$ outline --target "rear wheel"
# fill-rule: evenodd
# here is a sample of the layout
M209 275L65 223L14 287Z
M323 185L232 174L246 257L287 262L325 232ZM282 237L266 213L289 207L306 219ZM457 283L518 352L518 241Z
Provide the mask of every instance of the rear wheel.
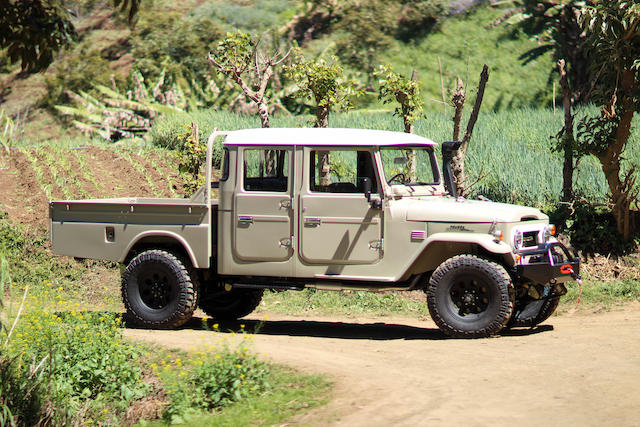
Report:
M229 291L222 288L207 290L203 295L200 301L200 308L208 315L219 320L235 320L245 316L254 311L261 301L263 294L263 289L244 289L234 288Z
M190 319L197 305L198 291L198 284L195 275L191 275L186 265L174 254L161 250L148 250L136 256L128 265L122 275L122 296L127 312L135 323L143 327L172 328L180 326Z
M494 262L471 255L459 255L444 262L432 274L427 290L428 306L431 316L440 329L448 335L455 337L470 338L486 337L497 333L504 328L511 316L514 305L514 288L509 275L502 266Z
M560 296L551 297L551 287L545 287L545 294L542 295L544 299L533 299L527 295L517 300L513 315L507 327L533 327L547 320L555 311L559 304Z

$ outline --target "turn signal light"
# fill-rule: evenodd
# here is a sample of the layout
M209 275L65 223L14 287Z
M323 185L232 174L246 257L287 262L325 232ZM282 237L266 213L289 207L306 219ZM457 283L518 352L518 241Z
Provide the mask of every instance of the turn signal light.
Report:
M503 239L503 232L499 230L496 230L491 233L494 238L499 241L502 241Z
M552 224L548 224L544 229L543 238L545 242L549 241L550 238L556 234L556 226Z

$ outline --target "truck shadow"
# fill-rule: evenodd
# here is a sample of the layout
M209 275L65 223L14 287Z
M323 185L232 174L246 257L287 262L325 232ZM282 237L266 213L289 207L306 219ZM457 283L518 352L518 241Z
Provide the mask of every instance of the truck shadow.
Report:
M373 323L356 323L307 320L280 320L274 321L268 320L260 321L251 319L232 321L216 321L208 319L204 322L202 318L194 317L180 329L210 330L222 333L239 333L243 331L251 334L294 336L328 338L377 340L441 340L452 339L436 328L423 328L405 325L379 322ZM542 325L534 328L505 330L499 335L506 337L517 337L526 336L554 330L552 325Z

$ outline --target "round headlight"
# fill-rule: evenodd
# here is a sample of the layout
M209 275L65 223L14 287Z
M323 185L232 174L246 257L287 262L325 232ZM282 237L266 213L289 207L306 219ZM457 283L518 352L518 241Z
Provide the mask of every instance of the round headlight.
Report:
M519 249L522 247L523 241L523 234L520 230L516 230L514 234L513 242L514 244L514 248Z

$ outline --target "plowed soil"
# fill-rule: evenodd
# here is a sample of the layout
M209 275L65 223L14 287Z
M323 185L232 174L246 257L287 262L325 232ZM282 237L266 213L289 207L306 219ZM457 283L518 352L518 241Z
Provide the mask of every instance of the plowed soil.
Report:
M89 146L74 149L46 146L31 148L12 149L9 154L0 148L0 214L6 213L13 224L20 224L22 231L39 237L48 236L48 199L128 197L180 197L182 193L182 181L177 174L177 167L170 155L160 154L151 150L136 150L125 147ZM88 261L80 262L68 257L65 261L85 270L82 279L77 285L84 289L83 295L87 303L103 306L107 295L112 297L118 293L119 273L118 268L108 268L105 264ZM102 294L95 294L101 289Z
M640 422L640 303L634 303L621 310L596 314L578 311L575 315L555 316L535 329L510 331L494 338L475 340L447 339L431 321L412 318L386 318L287 317L272 314L252 340L254 349L276 362L293 366L310 373L328 373L336 385L329 405L310 411L284 425L397 426L488 426L563 426L578 425L637 426ZM224 338L239 339L237 335L202 330L200 319L195 319L183 330L173 331L127 330L126 334L132 338L150 341L172 348L188 349L206 344L214 344ZM261 320L257 315L241 321L249 331ZM239 330L239 323L220 324L221 329Z
M35 233L45 233L48 225L48 206L49 196L53 199L64 199L67 194L74 198L143 197L178 197L182 190L182 180L178 177L176 164L154 152L127 150L121 147L112 149L95 146L80 147L76 150L43 146L38 149L31 148L13 149L8 155L5 151L0 152L0 211L5 211L13 222L25 225ZM65 158L68 166L64 167L61 162L52 165L46 159L45 153L55 159ZM36 161L30 161L27 154Z

